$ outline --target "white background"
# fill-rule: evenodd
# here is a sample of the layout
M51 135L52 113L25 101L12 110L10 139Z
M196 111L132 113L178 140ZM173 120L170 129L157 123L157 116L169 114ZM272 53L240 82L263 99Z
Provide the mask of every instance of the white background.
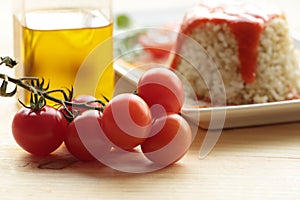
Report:
M113 9L115 14L120 13L133 14L134 17L139 16L146 15L149 19L149 15L155 22L158 16L157 13L159 13L159 16L165 16L164 20L172 19L173 12L171 11L175 10L183 13L185 9L194 5L195 5L202 0L113 0ZM12 0L1 0L0 11L0 56L4 56L8 55L13 57L13 41L12 18ZM277 0L263 0L263 1L279 5L286 13L292 32L300 33L300 8L298 0L287 0L283 1ZM138 20L141 27L143 18L141 17Z

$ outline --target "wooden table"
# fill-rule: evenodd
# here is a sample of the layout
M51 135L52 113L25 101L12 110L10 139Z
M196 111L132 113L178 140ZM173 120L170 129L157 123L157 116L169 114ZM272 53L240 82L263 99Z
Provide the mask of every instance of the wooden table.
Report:
M22 151L14 141L11 132L11 124L14 114L18 108L14 99L0 97L0 178L1 183L0 192L0 199L100 199L300 199L300 123L295 123L247 128L224 130L217 144L211 153L203 161L197 158L205 130L199 129L198 134L187 155L176 164L164 169L148 173L135 174L120 172L96 163L84 163L74 160L62 147L54 155L44 158L34 157ZM0 35L2 41L0 50L1 54L11 55L12 51L11 40L11 31L5 30ZM2 20L10 14L4 10L9 9L9 1L1 1L1 23L5 22L10 28L9 21ZM3 35L7 36L7 40L3 40Z

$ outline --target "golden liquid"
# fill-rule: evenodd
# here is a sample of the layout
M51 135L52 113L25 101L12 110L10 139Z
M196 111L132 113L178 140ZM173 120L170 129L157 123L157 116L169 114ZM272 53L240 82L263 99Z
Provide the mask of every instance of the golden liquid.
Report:
M87 94L93 95L102 100L102 95L111 98L113 93L114 77L113 65L112 63L113 59L112 24L108 21L99 13L95 17L94 13L86 11L75 11L49 12L36 12L28 14L26 20L26 25L22 25L15 16L15 31L19 30L20 37L19 46L17 39L15 46L16 56L19 52L20 59L19 62L23 66L18 66L22 72L16 73L18 77L22 76L29 77L43 77L46 81L50 81L50 90L63 88L65 87L70 88L74 85L74 95ZM29 92L25 98L25 102L29 103ZM63 98L59 93L53 95L58 98ZM89 24L78 24L77 21ZM49 105L54 104L48 101Z

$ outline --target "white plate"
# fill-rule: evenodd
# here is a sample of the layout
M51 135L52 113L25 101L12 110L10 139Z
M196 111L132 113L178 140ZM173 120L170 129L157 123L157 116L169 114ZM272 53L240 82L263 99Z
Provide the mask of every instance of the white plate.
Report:
M197 119L200 114L199 126L206 129L210 127L212 112L226 112L225 122L223 128L234 128L241 127L258 126L263 125L284 123L300 121L300 100L293 100L289 101L275 102L269 103L257 104L234 106L221 107L211 108L183 108L183 114L187 117L191 119ZM217 116L212 119L217 120Z
M284 123L300 121L300 100L287 100L289 101L284 101L268 103L233 106L200 108L197 106L193 107L185 105L182 110L182 115L198 124L201 128L208 129L214 129L233 128L255 126ZM117 60L114 65L116 73L120 77L122 77L118 83L123 85L127 84L128 91L133 91L139 78L144 71L137 69L135 70L126 64L121 60ZM296 48L300 50L300 40L293 36ZM116 93L124 92L126 91L116 91ZM121 37L116 40L121 41Z

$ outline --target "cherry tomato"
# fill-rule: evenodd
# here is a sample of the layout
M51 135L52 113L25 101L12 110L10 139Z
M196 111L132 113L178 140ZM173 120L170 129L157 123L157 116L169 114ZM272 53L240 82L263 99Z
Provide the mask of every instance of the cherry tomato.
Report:
M62 115L61 126L63 138L66 132L66 130L65 130L67 127L69 123L69 122L66 118L65 116L68 116L68 114L64 108L65 107L60 107L57 109L61 114Z
M81 95L72 99L72 102L75 103L85 103L90 102L89 105L94 106L100 106L100 104L99 102L92 102L92 101L95 101L97 99L93 96L89 95ZM67 106L68 110L74 114L75 116L78 115L79 115L85 111L89 109L81 107L73 106ZM67 116L69 115L66 110L63 106L62 106L57 109L63 114L63 116ZM64 127L67 127L69 123L67 119L64 117L63 122L62 122ZM64 133L66 132L65 130Z
M54 151L61 145L63 141L63 137L61 121L63 117L59 111L52 107L48 106L44 106L41 110L35 111L31 109L23 108L18 112L15 115L12 122L12 131L15 141L25 150L30 153L37 155L47 155Z
M81 95L79 96L78 96L72 99L72 102L77 103L84 103L91 102L93 103L89 103L89 105L94 106L100 106L100 103L98 102L92 102L96 100L97 100L94 96L88 95ZM79 113L83 113L81 112L88 110L85 108L78 107L72 106L74 107L70 106L69 107L70 110L75 110L79 112Z
M99 111L93 110L84 111L80 116L78 116L70 123L66 129L65 138L64 143L70 153L77 158L82 161L90 161L98 159L110 151L111 146L108 140L103 136L105 136L100 125L101 117Z
M191 130L189 125L184 118L177 114L171 114L166 116L156 119L152 126L151 133L151 137L147 138L144 143L141 144L142 151L147 158L153 162L160 165L167 166L172 164L176 162L183 157L189 148L192 142L192 137Z
M179 27L180 26L176 23L172 23L164 26L159 29L152 29L143 34L142 34L138 37L138 41L145 49L148 52L155 58L164 58L168 56L173 47L175 43L177 38L177 34L176 31L178 31Z
M151 126L152 119L150 110L147 104L137 95L124 93L116 96L107 104L104 110L101 122L101 124L105 133L110 140L115 146L125 150L130 150L142 143L148 135L150 130Z
M162 106L165 109L166 113L179 113L184 102L184 92L182 83L175 73L170 70L166 68L153 68L148 70L140 77L137 88L138 95L151 107L157 104Z

